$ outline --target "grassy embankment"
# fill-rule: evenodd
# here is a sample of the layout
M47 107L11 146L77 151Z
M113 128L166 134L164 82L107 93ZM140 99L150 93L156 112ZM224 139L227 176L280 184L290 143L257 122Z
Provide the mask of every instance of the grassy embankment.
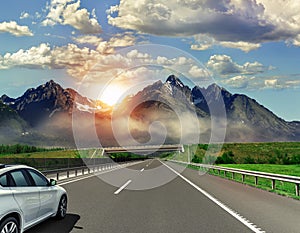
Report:
M23 164L35 167L43 170L71 167L83 166L88 163L89 164L105 163L113 161L118 162L122 162L132 160L137 160L145 158L131 153L117 153L110 156L110 160L107 156L103 156L103 149L95 148L79 150L74 149L52 148L38 148L33 146L23 145L15 144L17 145L0 145L0 163L9 164Z
M190 156L190 161L197 163L217 162L219 166L229 167L234 168L272 173L295 176L300 176L300 142L275 142L273 143L232 143L224 144L221 150L218 151L216 145L215 148L209 149L208 145L193 145L189 146L189 155L187 152L187 146L185 146L185 153L165 154L164 157L182 161L188 161ZM271 181L263 178L259 178L257 187L280 194L290 196L294 198L299 199L295 194L295 185L287 182L276 181L276 190L271 190ZM245 184L255 186L254 177L246 176L245 179ZM226 177L222 171L220 176L228 179L232 179L232 174L228 173L227 172ZM242 182L242 176L237 174L234 178L235 181ZM218 172L214 171L209 171L210 174L219 176ZM193 166L189 166L190 168L199 169L198 167Z
M41 148L33 146L23 145L17 144L15 145L0 145L0 163L9 164L23 164L35 167L40 169L45 170L69 167L82 166L85 164L83 159L94 158L94 160L102 158L102 150L98 149L80 150L75 150L59 148ZM95 160L91 162L96 162Z

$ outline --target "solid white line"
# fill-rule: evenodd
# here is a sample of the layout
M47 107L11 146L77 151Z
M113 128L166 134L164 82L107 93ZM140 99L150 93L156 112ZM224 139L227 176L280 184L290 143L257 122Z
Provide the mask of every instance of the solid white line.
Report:
M143 168L139 171L143 172L145 169Z
M116 191L114 193L116 196L118 194L132 182L132 180L129 180Z
M262 229L256 227L248 220L244 218L236 212L232 210L224 204L211 195L209 193L202 189L191 181L187 179L187 178L183 176L175 170L166 164L160 161L162 164L168 168L185 181L208 198L224 210L231 215L236 219L253 231L253 232L258 233L265 233L265 231L261 230Z

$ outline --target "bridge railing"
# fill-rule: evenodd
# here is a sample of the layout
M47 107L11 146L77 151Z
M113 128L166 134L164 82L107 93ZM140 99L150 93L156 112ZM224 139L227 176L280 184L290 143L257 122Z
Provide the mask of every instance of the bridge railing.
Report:
M300 188L300 177L285 175L270 173L254 171L240 169L228 168L212 165L207 164L191 163L180 161L173 160L169 160L169 161L182 164L195 166L203 169L204 170L208 171L210 170L217 171L219 175L220 175L223 171L225 178L227 173L231 173L232 177L233 180L235 176L235 174L240 174L242 177L242 183L246 182L245 181L245 176L250 176L254 178L254 182L257 187L258 184L258 178L262 178L267 179L271 181L271 186L272 190L276 190L276 181L279 181L291 183L295 185L295 192L296 196L299 196L300 191L299 186Z

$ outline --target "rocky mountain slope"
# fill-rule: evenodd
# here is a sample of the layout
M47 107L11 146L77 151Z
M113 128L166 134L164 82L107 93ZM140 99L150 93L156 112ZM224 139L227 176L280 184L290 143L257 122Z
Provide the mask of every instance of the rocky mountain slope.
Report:
M134 110L132 114L137 118L144 119L150 116L154 112L160 112L160 114L156 114L157 118L152 120L158 120L172 109L174 113L184 114L186 112L192 112L196 113L199 119L209 124L211 123L209 120L212 116L219 120L227 123L225 141L230 142L267 141L296 141L300 140L299 127L300 124L296 122L288 122L278 117L273 113L255 100L245 95L233 94L215 84L210 85L206 89L196 86L191 89L183 84L176 76L170 75L165 83L159 81L147 87L128 100L126 105L138 105L135 103L140 103ZM166 116L172 120L170 114ZM210 133L208 128L206 136Z
M206 142L210 140L212 117L218 120L220 127L226 127L225 141L230 142L273 141L300 141L300 122L288 122L278 117L269 110L252 99L245 95L233 94L215 84L209 86L205 88L196 86L192 88L186 85L176 76L170 75L165 82L158 81L146 87L135 95L126 97L120 105L114 107L114 111L102 102L89 99L81 95L71 88L65 89L52 80L36 88L29 89L20 97L15 99L4 95L0 98L0 140L13 138L29 144L34 144L38 141L42 144L48 145L59 144L74 146L72 116L76 115L80 134L85 140L89 140L89 133L92 127L96 127L97 137L107 145L116 145L111 119L116 119L118 131L123 133L125 115L130 119L129 126L131 137L140 142L151 141L151 136L158 139L160 133L166 131L165 143L177 143L180 137L186 137L186 142L201 134L200 141ZM153 135L148 134L151 127ZM160 124L153 125L154 122L160 122ZM194 127L200 124L200 128ZM26 142L26 134L28 139Z

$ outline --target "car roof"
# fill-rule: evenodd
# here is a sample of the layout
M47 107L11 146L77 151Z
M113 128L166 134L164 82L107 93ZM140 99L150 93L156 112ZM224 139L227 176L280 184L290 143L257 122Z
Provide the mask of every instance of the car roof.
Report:
M8 171L15 170L15 169L28 168L32 168L26 165L18 165L4 164L0 164L0 175Z

